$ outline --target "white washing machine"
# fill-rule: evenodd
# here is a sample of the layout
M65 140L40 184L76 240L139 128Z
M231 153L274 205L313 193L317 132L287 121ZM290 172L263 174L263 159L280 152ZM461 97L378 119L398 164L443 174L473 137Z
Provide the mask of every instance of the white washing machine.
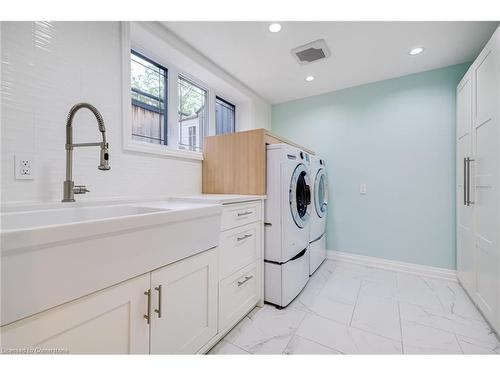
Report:
M265 214L265 301L273 304L281 308L287 306L300 292L307 283L309 276L309 255L308 251L309 239L309 224L311 213L311 188L309 172L309 155L298 149L286 144L267 145L267 172Z
M328 199L328 184L325 160L316 155L310 155L310 163L312 190L312 198L313 204L310 223L310 243L309 247L310 263L310 274L311 276L326 258L326 223Z

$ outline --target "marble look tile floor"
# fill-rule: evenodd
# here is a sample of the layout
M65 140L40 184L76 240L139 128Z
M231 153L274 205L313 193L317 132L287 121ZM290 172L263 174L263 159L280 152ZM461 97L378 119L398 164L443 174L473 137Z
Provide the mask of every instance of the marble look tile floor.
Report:
M347 263L338 263L327 259L311 278L303 291L286 309L279 310L270 305L254 309L211 350L209 354L500 354L500 342L457 282L435 279Z

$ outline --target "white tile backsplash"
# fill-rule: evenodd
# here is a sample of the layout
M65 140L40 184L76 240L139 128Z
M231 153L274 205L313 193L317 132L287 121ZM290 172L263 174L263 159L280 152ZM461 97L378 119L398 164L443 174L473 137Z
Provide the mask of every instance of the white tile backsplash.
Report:
M180 194L196 194L201 192L201 162L124 151L122 147L121 72L121 55L120 24L115 22L1 22L2 64L2 110L1 114L2 202L25 201L54 201L62 198L62 185L65 175L65 122L68 111L77 102L86 101L96 106L102 114L105 121L110 149L110 171L98 171L99 148L74 149L74 166L73 170L75 183L86 184L91 192L84 196L78 196L78 200L123 196L162 196ZM101 138L95 121L89 111L81 110L74 119L74 141L79 142L97 141ZM36 178L30 181L14 180L14 157L16 153L33 153L36 164Z

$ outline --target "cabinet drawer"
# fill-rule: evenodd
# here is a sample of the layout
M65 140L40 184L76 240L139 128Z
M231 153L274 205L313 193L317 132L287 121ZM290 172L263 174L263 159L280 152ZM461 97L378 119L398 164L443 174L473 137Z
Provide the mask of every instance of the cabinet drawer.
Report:
M240 226L253 222L257 221L262 219L261 201L255 201L251 202L248 202L236 204L230 204L224 207L221 220L221 231Z
M257 301L259 293L259 275L258 262L255 262L223 280L219 282L219 332L240 320Z
M262 226L262 222L257 222L229 230L221 233L219 249L219 271L220 279L227 277L243 267L251 263L260 257L259 251L261 247Z

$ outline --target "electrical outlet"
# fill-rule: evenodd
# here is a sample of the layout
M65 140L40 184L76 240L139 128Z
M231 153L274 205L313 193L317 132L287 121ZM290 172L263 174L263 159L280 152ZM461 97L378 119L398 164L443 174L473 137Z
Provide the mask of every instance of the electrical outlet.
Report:
M26 180L30 180L34 179L33 159L33 155L23 154L16 154L15 157L15 175L16 179Z

